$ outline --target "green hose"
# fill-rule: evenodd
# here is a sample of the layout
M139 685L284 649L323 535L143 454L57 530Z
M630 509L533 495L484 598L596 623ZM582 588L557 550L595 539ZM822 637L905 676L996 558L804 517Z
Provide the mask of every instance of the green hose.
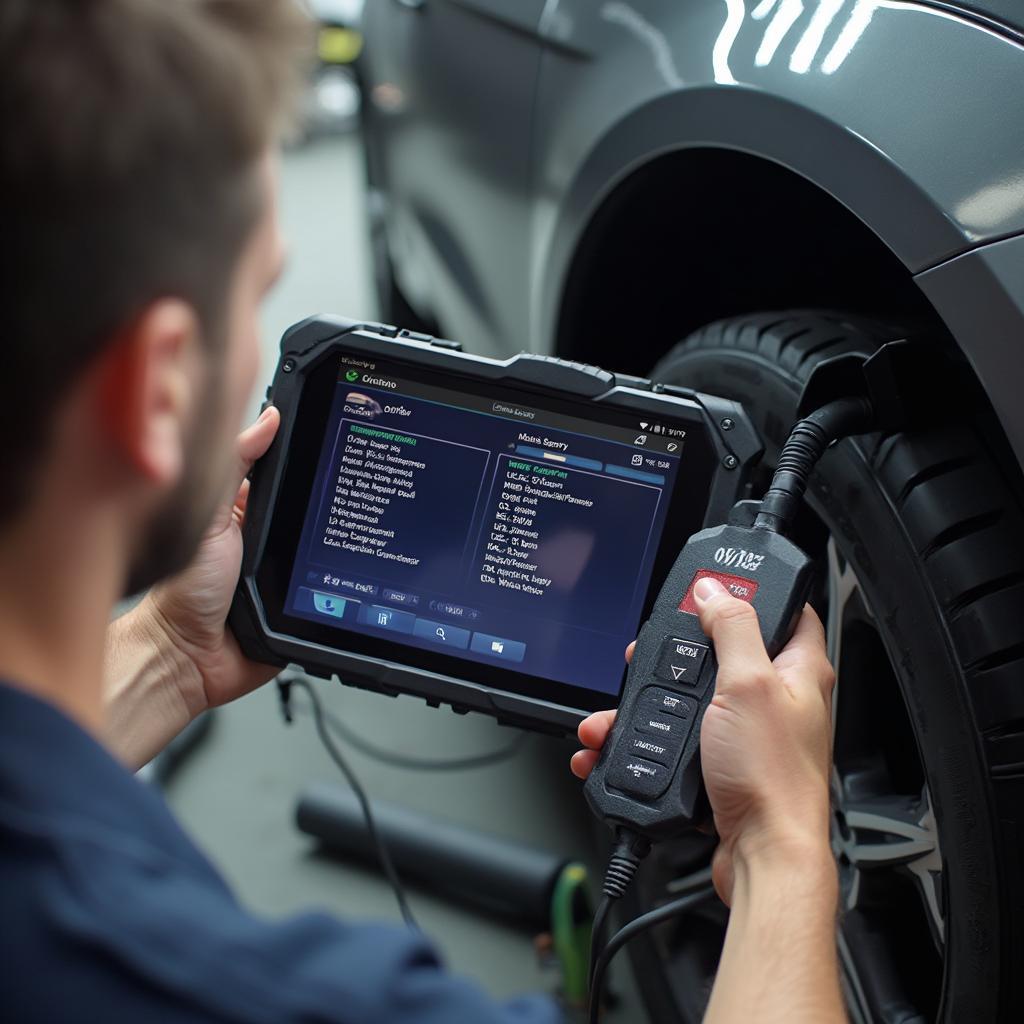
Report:
M589 894L587 871L582 864L571 862L563 868L557 879L552 893L551 910L553 948L561 969L564 999L570 1006L585 1006L588 998L588 965L592 920L592 906Z

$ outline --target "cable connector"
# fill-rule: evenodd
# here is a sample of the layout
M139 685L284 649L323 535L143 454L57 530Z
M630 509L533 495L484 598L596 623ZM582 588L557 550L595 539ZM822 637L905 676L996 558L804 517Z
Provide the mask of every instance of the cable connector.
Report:
M785 534L792 523L800 506L810 475L827 448L837 439L869 431L874 421L873 409L869 399L862 397L839 398L808 414L796 424L782 449L771 485L762 500L760 510L754 521L754 527Z
M622 897L633 880L640 862L646 857L652 846L648 840L622 828L618 833L615 849L609 859L605 874L602 893L611 899L618 899Z
M602 894L593 920L588 979L593 979L594 972L605 943L608 917L613 901L620 899L630 886L640 863L651 850L650 841L621 826L616 833L616 843L608 862L603 883ZM597 1014L597 1003L591 989L591 1014Z

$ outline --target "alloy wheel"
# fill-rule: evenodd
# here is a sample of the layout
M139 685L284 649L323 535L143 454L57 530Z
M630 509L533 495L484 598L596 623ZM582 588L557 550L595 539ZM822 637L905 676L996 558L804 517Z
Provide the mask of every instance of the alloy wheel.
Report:
M942 860L935 817L923 767L890 658L882 646L873 615L854 571L830 538L828 544L828 608L826 630L829 656L837 675L833 700L832 847L839 869L841 912L837 937L844 992L852 1021L867 1024L890 1019L908 1023L934 1019L938 1006L945 940Z

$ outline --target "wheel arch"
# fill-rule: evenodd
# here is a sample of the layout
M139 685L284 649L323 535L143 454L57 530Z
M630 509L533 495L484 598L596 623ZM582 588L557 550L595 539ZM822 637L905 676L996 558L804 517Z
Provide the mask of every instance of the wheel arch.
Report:
M806 178L774 160L737 149L697 146L671 149L630 170L600 199L582 227L564 274L554 324L555 352L569 359L583 358L629 372L646 372L668 348L689 332L716 319L767 309L806 306L841 309L936 326L942 322L914 281L914 276L889 246L844 204Z
M963 357L980 393L993 397L1000 439L1024 462L1024 426L1013 423L1014 403L999 399L1007 350L1005 320L1024 334L1024 312L1014 300L1004 303L995 339L977 325L986 305L954 315L929 284L936 272L986 248L963 233L948 211L867 140L812 111L768 93L708 87L662 95L617 124L591 150L562 201L545 260L537 310L541 347L570 359L583 359L643 373L679 338L704 323L749 311L815 305L919 326L956 357Z

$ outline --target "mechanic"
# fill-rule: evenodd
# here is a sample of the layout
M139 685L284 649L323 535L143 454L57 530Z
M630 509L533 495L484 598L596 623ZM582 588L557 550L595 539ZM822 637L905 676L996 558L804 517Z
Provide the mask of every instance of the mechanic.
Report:
M279 422L272 408L234 439L258 371L258 306L279 271L273 147L307 33L293 0L5 0L0 9L0 195L3 199L4 395L0 406L0 903L3 907L1 1005L11 1021L202 1021L545 1022L557 1019L556 1005L539 995L496 1004L471 982L446 973L425 936L393 925L349 924L315 912L273 924L247 914L155 793L131 774L203 710L232 700L271 679L272 669L244 661L224 622L239 569L248 466L268 448ZM820 624L808 608L787 650L769 663L751 609L706 580L698 591L701 620L722 661L717 696L702 725L704 770L720 839L713 881L733 913L707 1020L840 1021L842 1017L833 934L838 885L828 843L829 712L831 681ZM587 774L612 720L610 711L586 720L572 770ZM148 589L142 602L110 624L118 598Z

